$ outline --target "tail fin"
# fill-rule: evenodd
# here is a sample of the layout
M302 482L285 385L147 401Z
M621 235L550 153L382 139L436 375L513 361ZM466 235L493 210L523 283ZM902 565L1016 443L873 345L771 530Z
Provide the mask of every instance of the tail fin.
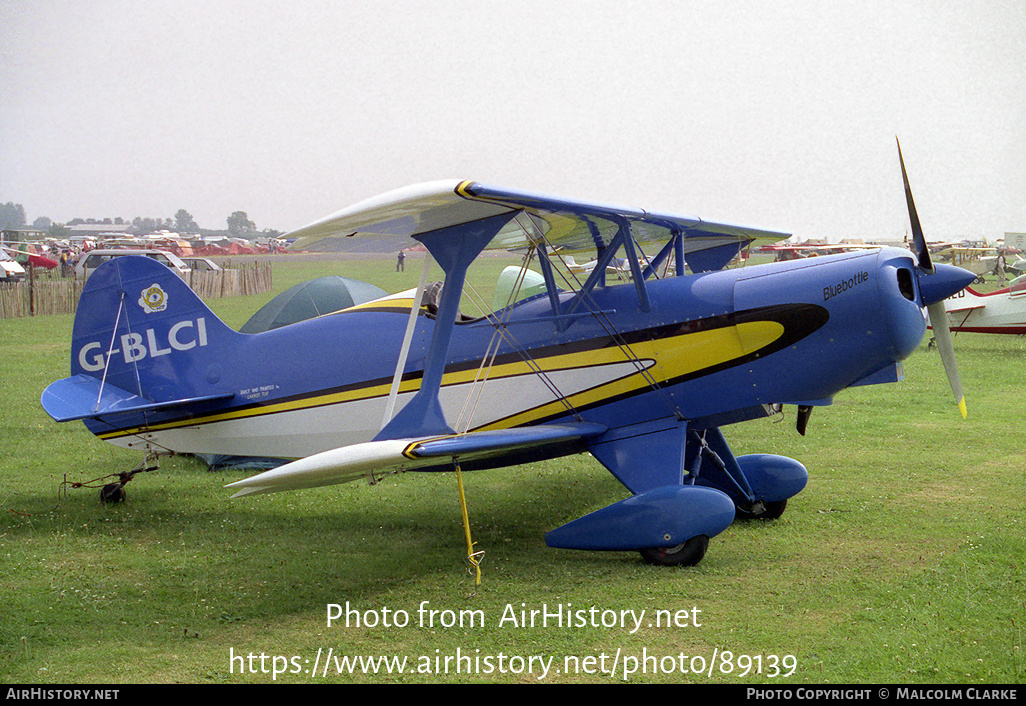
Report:
M90 276L79 302L73 330L71 357L71 376L47 386L40 401L52 418L62 421L123 415L136 416L169 408L206 407L231 398L234 394L220 386L221 366L244 336L222 323L175 272L155 260L141 256L123 256L107 261Z

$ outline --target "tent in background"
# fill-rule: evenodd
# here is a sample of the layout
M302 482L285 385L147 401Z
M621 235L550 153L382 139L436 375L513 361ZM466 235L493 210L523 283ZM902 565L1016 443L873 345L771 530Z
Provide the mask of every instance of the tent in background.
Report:
M243 333L258 333L337 311L384 296L388 293L376 286L356 280L335 275L330 275L295 285L274 298L253 315L239 330Z
M243 333L258 333L344 309L354 305L382 297L388 293L378 287L353 279L332 275L298 284L281 293L259 310L239 329ZM230 469L267 470L285 464L289 459L246 457L206 454L196 454L213 470Z

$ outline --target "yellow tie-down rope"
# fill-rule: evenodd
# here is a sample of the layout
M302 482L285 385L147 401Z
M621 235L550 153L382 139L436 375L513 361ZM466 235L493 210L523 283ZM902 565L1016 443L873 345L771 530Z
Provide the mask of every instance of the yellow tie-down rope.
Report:
M483 551L475 552L471 534L460 465L457 459L453 459L457 478L461 508L467 546L467 557L468 561L473 568L475 579L475 585L481 585L481 575L480 564L484 554Z

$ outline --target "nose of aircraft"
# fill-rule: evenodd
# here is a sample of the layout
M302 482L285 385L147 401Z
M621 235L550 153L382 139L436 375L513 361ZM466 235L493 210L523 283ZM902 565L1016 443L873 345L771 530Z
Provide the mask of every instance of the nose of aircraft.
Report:
M973 273L955 266L938 264L931 275L917 268L908 253L895 250L885 250L880 253L881 271L881 291L884 295L883 304L884 317L894 348L895 360L903 360L919 346L926 328L922 309L933 307L930 317L943 316L943 300L961 290L976 277ZM912 281L917 276L919 293L917 298Z
M919 279L920 294L923 301L923 306L927 306L942 301L948 297L962 290L976 278L975 274L962 268L950 265L938 264L934 266L935 272L931 274L920 274Z

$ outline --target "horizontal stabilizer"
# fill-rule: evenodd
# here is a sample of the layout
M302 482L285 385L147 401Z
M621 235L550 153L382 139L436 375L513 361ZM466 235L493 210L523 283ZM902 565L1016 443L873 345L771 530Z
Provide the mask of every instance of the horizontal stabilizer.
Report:
M571 442L606 432L606 427L597 424L581 423L576 424L548 425L430 437L379 440L337 448L294 461L278 468L224 486L238 491L232 497L277 492L345 483L363 478L372 479L383 474L434 466L443 458L479 459L547 445Z
M41 403L45 410L55 421L62 422L98 418L111 415L193 407L208 408L212 402L230 400L235 393L229 393L164 401L150 400L90 376L80 374L51 383L42 393Z

